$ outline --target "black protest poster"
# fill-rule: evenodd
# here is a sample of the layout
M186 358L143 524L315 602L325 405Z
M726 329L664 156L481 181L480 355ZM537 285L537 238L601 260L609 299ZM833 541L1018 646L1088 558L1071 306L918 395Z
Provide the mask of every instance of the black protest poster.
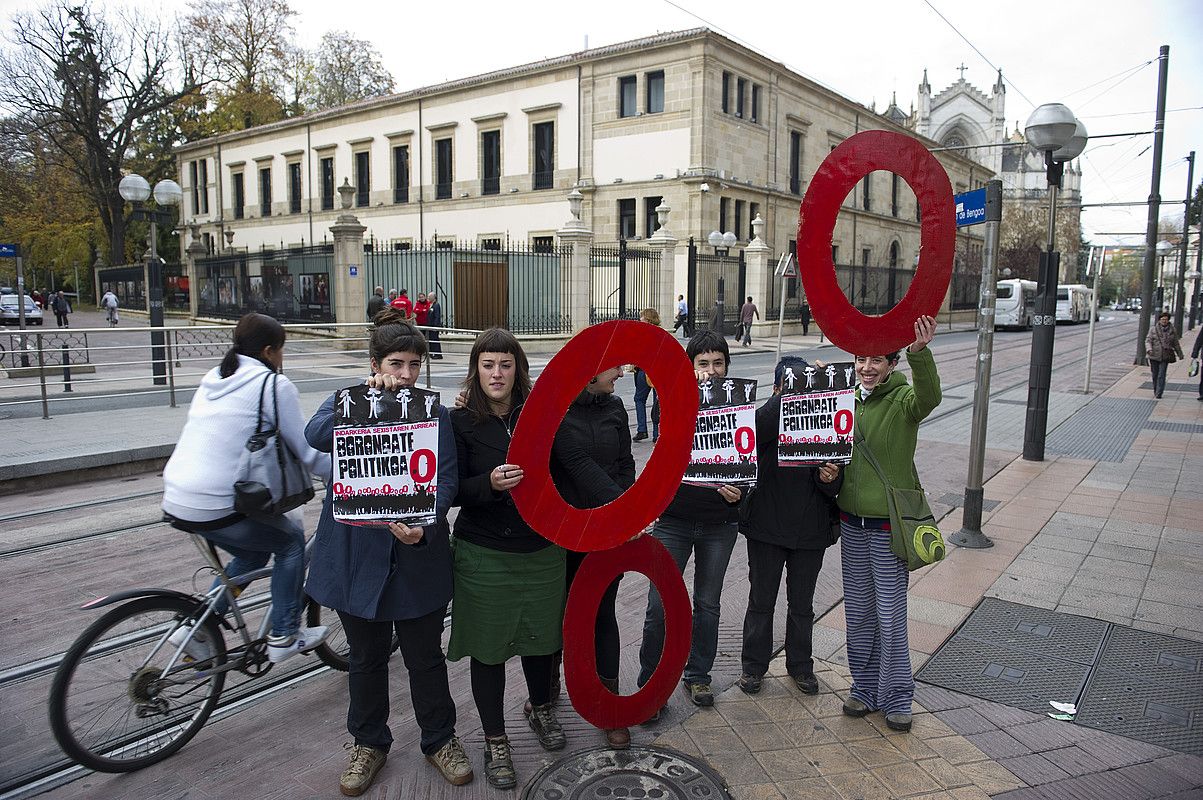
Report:
M752 484L757 479L757 458L755 432L755 405L757 384L755 380L732 378L713 378L699 385L699 408L690 463L682 479L686 483L710 486Z
M415 526L434 524L438 473L439 411L439 393L412 387L394 390L375 389L362 384L338 390L335 399L335 421L333 437L333 513L336 521L360 526L383 526L395 521Z
M778 461L781 466L811 466L827 462L847 463L851 460L853 445L855 371L853 362L839 362L821 366L808 366L799 373L787 368L782 383L778 446Z

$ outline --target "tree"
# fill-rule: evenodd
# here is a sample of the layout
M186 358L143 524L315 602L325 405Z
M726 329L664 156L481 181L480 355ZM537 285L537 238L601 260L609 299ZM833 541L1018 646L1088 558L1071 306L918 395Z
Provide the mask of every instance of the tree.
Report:
M1201 213L1203 211L1203 181L1196 188L1188 209L1188 222L1190 226L1199 226Z
M87 5L66 5L67 0L60 0L34 13L15 15L11 37L13 47L0 54L0 109L11 118L5 134L27 143L27 156L72 175L89 198L104 229L110 262L117 263L125 259L125 205L117 190L140 124L200 88L190 76L175 74L170 33L159 23L145 17L117 13L107 18Z
M344 31L330 31L323 36L316 55L316 66L315 75L317 108L328 108L342 105L365 98L386 95L394 90L394 79L384 66L380 54L370 42L358 39Z
M207 55L200 64L220 87L214 97L215 129L246 128L283 118L285 110L282 89L293 29L290 20L296 14L286 0L198 0L184 23L185 38Z

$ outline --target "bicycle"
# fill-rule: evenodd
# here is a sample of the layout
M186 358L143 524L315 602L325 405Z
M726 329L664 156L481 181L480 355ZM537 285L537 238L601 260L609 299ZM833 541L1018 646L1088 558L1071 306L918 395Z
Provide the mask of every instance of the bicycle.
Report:
M260 598L240 604L238 597L251 582L271 575L270 565L231 579L225 572L216 548L200 535L188 534L220 581L203 595L164 589L132 589L94 599L81 607L90 610L122 602L89 625L68 650L54 676L49 699L50 727L60 747L75 762L100 772L133 772L161 761L178 751L199 732L217 705L228 673L236 670L254 679L265 675L273 665L268 658L266 637L270 626L270 602ZM348 668L346 643L338 617L327 618L328 638L311 652L332 669L346 672ZM321 625L323 607L306 597L306 625ZM267 609L253 636L244 613L262 605ZM222 628L237 636L238 644L228 651ZM313 539L306 544L305 561L308 566ZM216 612L223 599L229 604L226 613Z

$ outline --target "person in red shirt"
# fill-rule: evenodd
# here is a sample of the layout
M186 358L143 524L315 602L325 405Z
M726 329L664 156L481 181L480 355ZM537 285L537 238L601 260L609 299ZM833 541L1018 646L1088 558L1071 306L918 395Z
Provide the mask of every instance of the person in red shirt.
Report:
M390 305L401 310L407 319L413 316L413 303L408 296L408 289L401 289L399 295Z
M431 305L425 293L419 293L418 298L413 310L417 325L424 326L427 324L429 312Z

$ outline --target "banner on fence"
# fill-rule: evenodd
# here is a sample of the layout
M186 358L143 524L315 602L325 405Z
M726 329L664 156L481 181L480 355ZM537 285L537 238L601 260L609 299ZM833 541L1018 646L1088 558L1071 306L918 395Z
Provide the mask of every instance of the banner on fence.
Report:
M755 483L757 476L757 459L755 433L755 406L756 380L735 378L714 378L699 385L699 411L696 423L690 463L683 477L683 482L711 486L747 484Z
M338 390L336 395L333 443L333 512L336 521L354 525L382 526L395 521L416 526L434 524L438 474L439 412L439 393L413 387L389 391L358 385Z
M778 461L781 466L810 466L827 462L846 463L851 460L853 445L855 371L853 362L837 362L820 367L808 366L797 375L792 369L786 369L783 380L779 422Z

